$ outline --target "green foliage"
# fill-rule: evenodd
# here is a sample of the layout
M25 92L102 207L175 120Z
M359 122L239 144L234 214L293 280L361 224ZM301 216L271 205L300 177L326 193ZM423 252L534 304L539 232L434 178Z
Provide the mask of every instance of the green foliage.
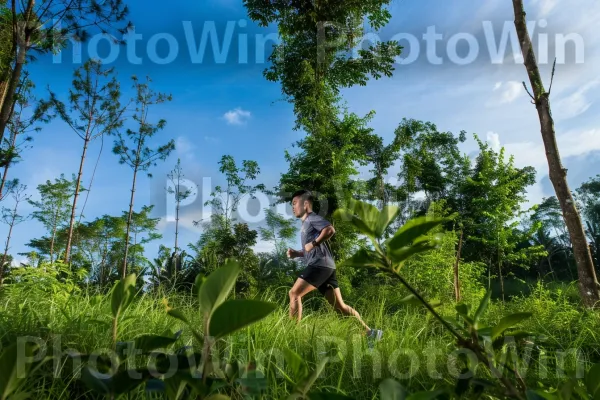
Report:
M50 246L47 250L50 257L50 263L56 259L52 256L57 252L55 246L58 231L68 225L71 209L72 199L74 195L76 182L74 174L71 180L67 180L62 173L59 178L56 178L54 184L48 179L45 184L41 184L37 186L41 199L38 201L29 200L30 204L38 210L33 212L33 217L43 224L50 236Z
M363 21L368 20L373 29L379 29L386 25L392 16L386 8L390 0L373 0L358 2L330 1L319 5L308 2L291 3L284 1L265 2L258 0L245 0L244 4L251 19L263 27L276 22L282 40L282 44L276 45L269 59L272 66L263 73L268 80L280 82L284 96L293 103L298 126L310 127L324 129L328 119L336 118L334 105L340 89L358 84L366 85L369 75L376 78L392 76L394 59L400 54L401 47L395 42L382 42L365 49L358 50L359 60L347 56L349 50L357 46L364 30Z

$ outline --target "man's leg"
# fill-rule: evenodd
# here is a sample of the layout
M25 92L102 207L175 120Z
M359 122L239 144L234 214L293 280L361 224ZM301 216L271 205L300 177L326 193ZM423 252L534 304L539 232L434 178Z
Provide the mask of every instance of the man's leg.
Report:
M327 300L332 306L336 311L344 315L356 317L365 329L367 334L370 333L371 330L362 319L359 313L354 309L348 305L344 303L341 292L339 288L329 288L324 294Z
M302 317L302 297L317 288L300 278L298 278L289 293L290 303L290 318L294 318L297 313L297 322L299 323Z

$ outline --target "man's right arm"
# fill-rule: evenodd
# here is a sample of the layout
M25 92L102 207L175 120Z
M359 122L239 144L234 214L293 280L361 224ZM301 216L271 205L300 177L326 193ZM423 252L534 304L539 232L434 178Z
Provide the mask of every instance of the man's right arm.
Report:
M304 252L301 250L288 249L288 256L293 259L295 258L299 258L304 256Z

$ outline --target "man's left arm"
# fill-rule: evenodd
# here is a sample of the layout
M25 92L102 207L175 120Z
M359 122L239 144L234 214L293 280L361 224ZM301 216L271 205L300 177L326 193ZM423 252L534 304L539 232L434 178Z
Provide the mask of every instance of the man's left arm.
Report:
M318 231L321 231L318 237L314 239L317 246L329 239L335 234L335 230L333 226L326 220L320 217L310 221L313 227ZM311 243L307 243L305 247L305 251L309 252L315 247L312 242Z

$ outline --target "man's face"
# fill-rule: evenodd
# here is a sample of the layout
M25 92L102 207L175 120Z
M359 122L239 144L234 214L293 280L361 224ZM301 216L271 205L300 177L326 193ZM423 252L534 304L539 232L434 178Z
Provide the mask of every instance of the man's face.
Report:
M305 211L304 202L301 201L301 197L297 196L292 201L292 207L294 215L299 218L303 215Z

